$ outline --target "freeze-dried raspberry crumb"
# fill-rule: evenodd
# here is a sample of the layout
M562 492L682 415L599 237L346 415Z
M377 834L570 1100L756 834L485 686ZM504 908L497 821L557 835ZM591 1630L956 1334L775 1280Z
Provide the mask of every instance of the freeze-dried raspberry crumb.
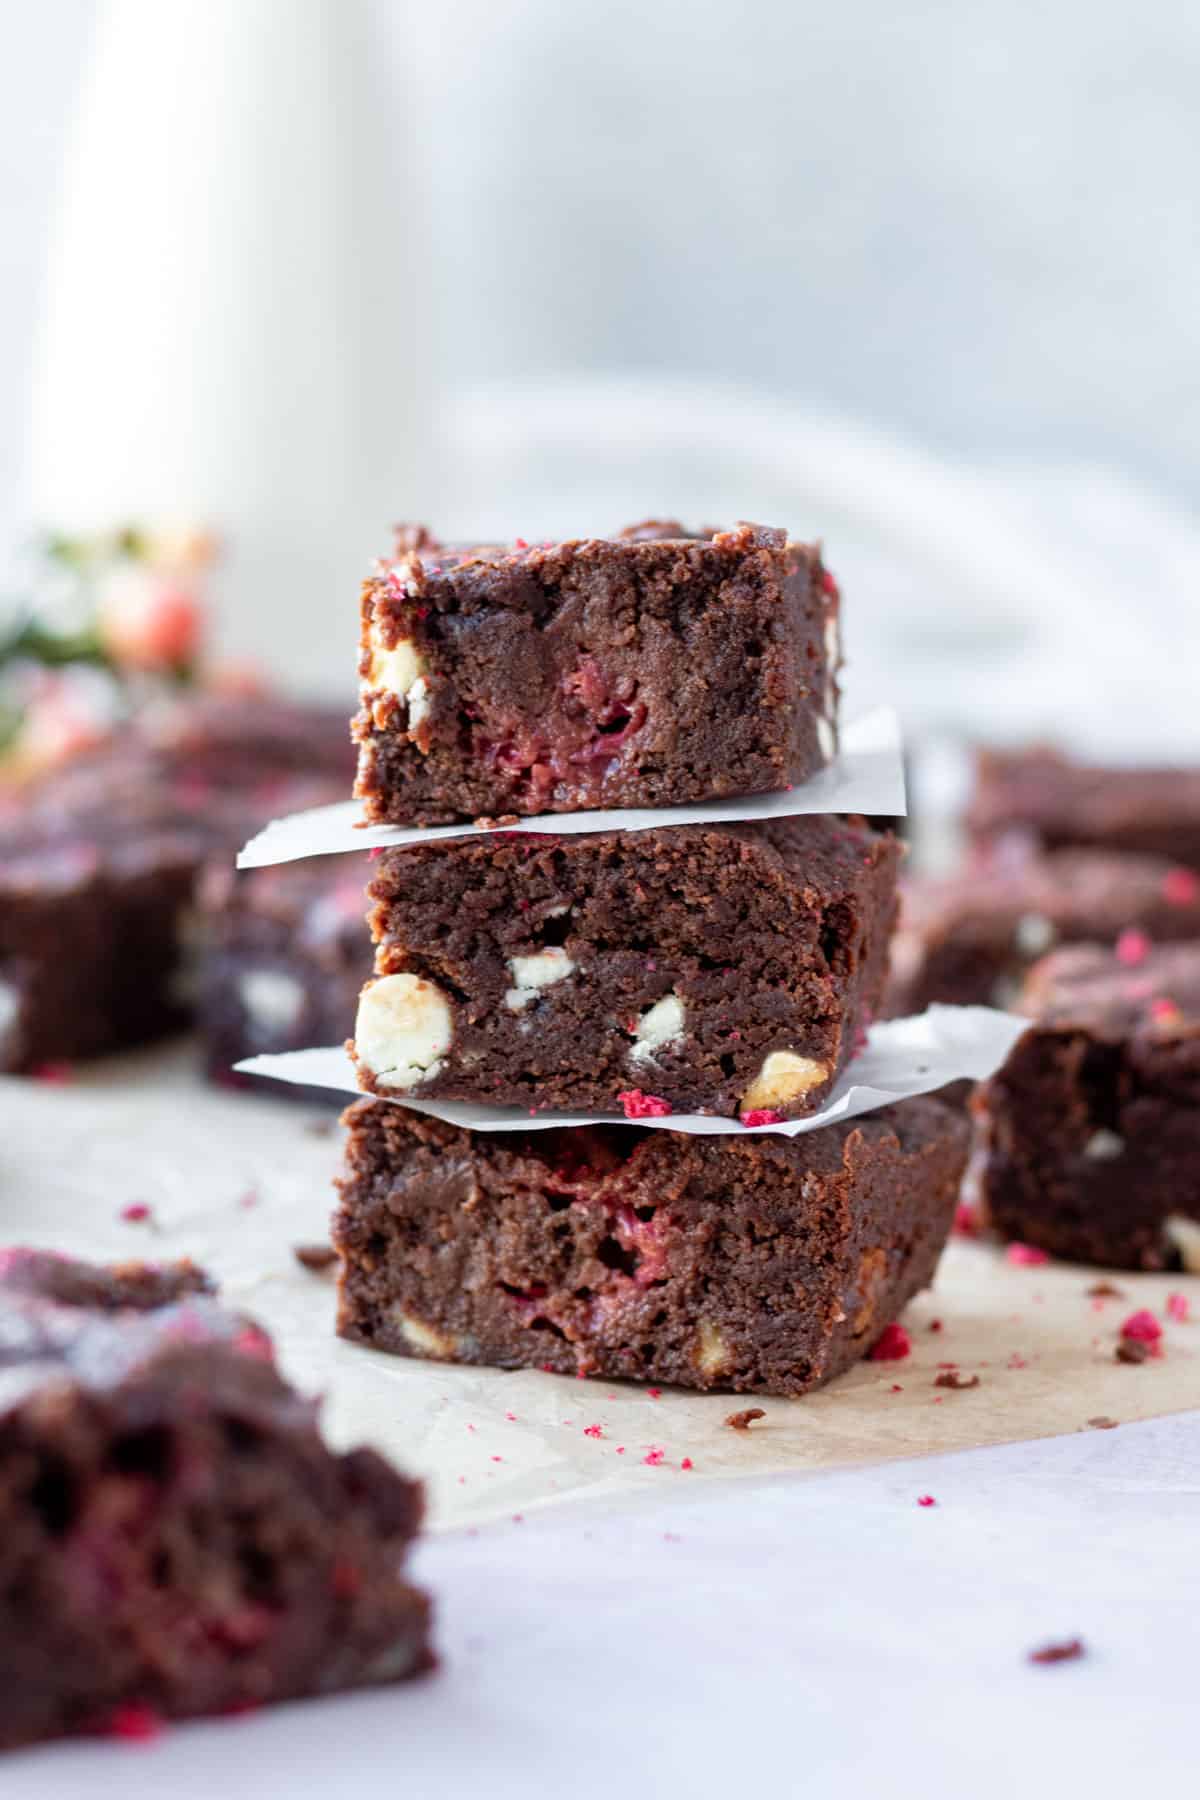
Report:
M149 1221L152 1215L151 1208L146 1202L132 1202L120 1209L119 1218L125 1222L136 1223Z
M929 1322L928 1329L931 1333L940 1333L943 1329L943 1321L939 1318L935 1318Z
M1119 1421L1103 1415L1090 1417L1086 1422L1090 1428L1106 1430L1117 1428Z
M133 1701L119 1706L112 1713L103 1729L103 1735L130 1741L148 1742L159 1737L164 1729L164 1723L160 1715L148 1706Z
M1165 1309L1168 1317L1177 1322L1186 1322L1190 1316L1190 1300L1186 1295L1176 1292L1168 1294L1165 1305Z
M510 1410L505 1412L505 1419L510 1422L516 1422L517 1416L515 1413Z
M898 1383L892 1383L889 1391L893 1393L900 1393L904 1391L902 1385Z
M963 1202L959 1204L956 1209L954 1221L954 1230L956 1234L971 1237L978 1236L981 1228L978 1212L971 1204Z
M1047 1252L1038 1247L1019 1242L1012 1242L1006 1247L1006 1260L1017 1266L1037 1266L1047 1263L1049 1259Z
M669 1103L662 1098L646 1094L640 1090L634 1089L620 1092L618 1096L626 1119L653 1118L669 1116L673 1109Z
M1081 1639L1076 1638L1059 1642L1049 1643L1029 1652L1028 1660L1034 1664L1047 1665L1081 1658L1085 1653L1085 1648Z
M936 1506L936 1499L931 1495L926 1494L917 1497L917 1506L925 1508Z
M693 1460L686 1456L682 1458L680 1466L682 1471L691 1471L694 1467Z
M1130 1315L1121 1325L1120 1334L1123 1339L1143 1342L1147 1344L1155 1344L1162 1338L1162 1325L1148 1309L1141 1309Z
M1167 1024L1175 1024L1182 1018L1182 1014L1176 1002L1167 997L1157 997L1151 1001L1149 1010L1152 1018L1157 1022Z
M965 1376L956 1370L946 1370L936 1375L934 1383L935 1387L959 1390L970 1389L980 1385L980 1377L976 1374L969 1377Z
M33 1068L30 1072L32 1078L46 1084L55 1085L65 1085L73 1081L74 1076L73 1067L68 1061L48 1061Z
M1200 896L1200 878L1191 870L1183 868L1173 868L1165 875L1162 885L1162 894L1169 904L1184 906L1194 903Z
M744 1432L748 1431L753 1421L765 1417L765 1411L761 1408L748 1408L728 1415L724 1422L729 1427L735 1430Z
M826 569L822 567L820 577L820 584L823 592L832 599L840 599L840 591L833 575Z
M1150 950L1150 941L1145 933L1135 928L1127 928L1120 933L1115 944L1115 956L1122 965L1128 967L1138 966L1144 961Z
M367 850L368 857L372 860L378 859L383 853L383 846L377 846Z
M783 1115L778 1110L761 1108L748 1110L740 1115L740 1121L746 1128L752 1128L778 1124L783 1122Z
M302 1267L314 1272L322 1272L338 1261L337 1253L330 1244L301 1244L293 1247L293 1253L296 1260Z
M665 1457L665 1453L663 1449L659 1447L651 1447L643 1459L643 1463L648 1466L657 1466L661 1465Z
M1016 1371L1025 1369L1029 1366L1027 1360L1018 1352L1014 1351L1010 1356L1006 1365L1008 1369Z
M239 1354L267 1362L274 1362L274 1349L271 1339L263 1329L256 1325L248 1324L238 1331L232 1342L233 1349Z
M498 1454L491 1454L490 1460L495 1463L500 1463L504 1460L502 1456Z
M887 1326L869 1353L869 1361L896 1361L906 1359L911 1352L911 1339L906 1329L898 1323L892 1323Z
M655 1387L647 1388L647 1393L649 1398L656 1400L661 1397L661 1389Z
M603 1427L598 1423L593 1423L583 1428L583 1435L593 1439L598 1439L603 1437Z

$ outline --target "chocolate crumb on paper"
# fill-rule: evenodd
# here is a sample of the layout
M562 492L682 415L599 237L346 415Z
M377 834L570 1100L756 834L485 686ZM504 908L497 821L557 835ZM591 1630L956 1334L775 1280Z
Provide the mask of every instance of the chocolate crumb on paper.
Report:
M937 1387L959 1390L971 1389L980 1385L980 1377L976 1374L968 1377L956 1370L945 1370L936 1376L933 1384Z
M294 1245L293 1252L296 1261L307 1270L314 1272L323 1272L335 1264L338 1259L337 1253L330 1244L311 1243Z
M740 1432L747 1432L754 1421L765 1417L765 1409L753 1407L734 1412L727 1416L724 1422L726 1426Z
M1086 1654L1083 1641L1077 1637L1065 1641L1048 1643L1029 1652L1028 1659L1032 1664L1045 1665L1080 1659Z
M1101 1430L1116 1429L1120 1422L1115 1419L1101 1415L1089 1418L1086 1423L1089 1428Z

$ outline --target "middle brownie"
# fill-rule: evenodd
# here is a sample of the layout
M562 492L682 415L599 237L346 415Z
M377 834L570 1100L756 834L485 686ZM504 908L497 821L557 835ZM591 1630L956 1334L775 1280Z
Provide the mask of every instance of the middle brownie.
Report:
M893 837L835 817L817 816L745 825L705 825L557 837L511 832L385 850L369 889L377 978L362 990L353 1049L361 1085L368 1090L545 1109L620 1111L633 1118L688 1112L792 1118L817 1110L853 1053L880 998L894 913L899 846Z

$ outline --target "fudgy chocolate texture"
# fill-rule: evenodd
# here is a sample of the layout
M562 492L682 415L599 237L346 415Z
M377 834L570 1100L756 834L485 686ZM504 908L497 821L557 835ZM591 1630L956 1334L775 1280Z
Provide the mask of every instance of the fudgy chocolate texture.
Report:
M1123 932L1136 931L1156 942L1200 937L1200 878L1162 859L1098 851L1078 850L992 858L948 879L901 881L900 922L891 947L891 964L885 1009L890 1017L919 1012L932 1003L1014 1006L1025 975L1039 957L1058 944L1083 942L1115 944Z
M238 872L227 858L216 860L207 872L200 893L204 945L200 970L199 1019L209 1076L223 1083L251 1084L284 1097L335 1100L329 1092L232 1073L234 1063L247 1057L343 1041L353 1030L358 994L372 967L371 946L364 922L368 859L361 854L327 857Z
M1020 834L1047 849L1076 846L1159 856L1200 871L1200 767L1116 768L1081 764L1045 746L1015 752L983 751L977 755L973 790L966 821L969 834L980 843L1010 834Z
M420 1521L422 1492L367 1448L332 1456L317 1434L315 1408L287 1387L271 1364L266 1336L198 1292L191 1267L109 1271L36 1253L9 1251L0 1260L0 1643L7 1649L0 1691L0 1748L80 1732L122 1731L122 1718L220 1713L406 1676L428 1666L428 1601L401 1578L402 1556Z
M598 808L653 807L780 789L810 776L834 756L837 741L838 591L815 546L790 543L785 532L750 525L690 536L678 524L653 522L610 538L531 546L459 548L441 545L421 528L400 530L395 555L363 586L360 706L353 729L360 746L357 791L370 820L411 824Z
M364 1088L546 1109L699 1111L730 1115L763 1109L788 1118L816 1110L848 1062L880 998L894 913L898 844L858 823L818 815L742 826L687 826L558 837L507 832L385 850L369 889L378 978L363 991L353 1047Z
M0 791L0 1071L25 1071L47 1062L82 1059L146 1042L184 1025L192 1012L194 957L192 904L200 871L215 851L227 857L272 814L346 796L354 761L339 714L263 700L236 702L197 699L148 714L98 753L83 755L27 789Z
M1048 957L1032 971L1021 1004L1034 1020L999 1071L976 1095L978 1139L972 1165L981 1203L1000 1233L1070 1260L1133 1269L1200 1267L1200 943L1155 948L1133 968L1098 946L1071 946Z
M801 1136L703 1137L612 1126L506 1135L464 1131L387 1102L362 1100L349 1107L346 1164L333 1238L341 1256L339 1331L346 1337L399 1355L734 1391L796 1396L838 1374L864 1355L913 1294L929 1283L949 1230L966 1153L967 1128L961 1117L929 1100L911 1100L858 1120Z

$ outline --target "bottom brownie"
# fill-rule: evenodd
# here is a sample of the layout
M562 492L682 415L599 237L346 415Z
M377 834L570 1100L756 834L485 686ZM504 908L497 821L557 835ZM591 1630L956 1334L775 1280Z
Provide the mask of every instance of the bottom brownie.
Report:
M914 1293L929 1283L951 1223L969 1135L964 1120L932 1100L914 1099L861 1119L803 1135L701 1136L614 1126L501 1135L464 1131L384 1101L359 1100L344 1115L350 1134L333 1239L341 1255L339 1330L343 1336L398 1354L725 1390L797 1395L840 1373L866 1352Z
M315 1409L279 1378L264 1333L211 1300L203 1273L189 1264L98 1269L37 1252L0 1252L0 1643L5 1649L0 1687L0 1748L80 1732L144 1735L157 1718L219 1713L401 1677L428 1666L428 1601L403 1580L401 1563L421 1516L421 1490L365 1448L333 1456L317 1434Z

